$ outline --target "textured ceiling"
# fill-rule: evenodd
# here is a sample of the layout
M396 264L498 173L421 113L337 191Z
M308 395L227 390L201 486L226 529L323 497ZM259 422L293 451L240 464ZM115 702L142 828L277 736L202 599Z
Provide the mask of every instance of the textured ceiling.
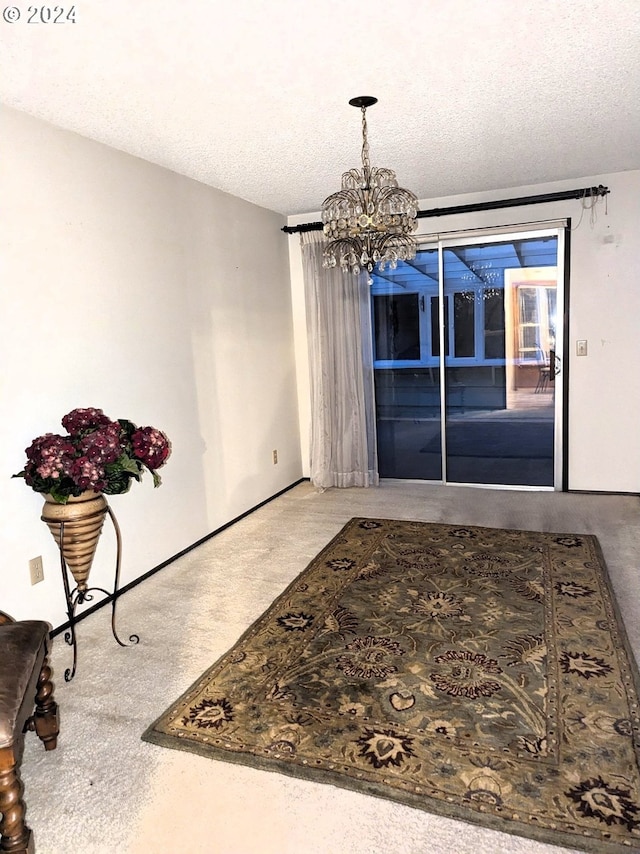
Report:
M360 164L360 113L347 103L351 97L370 93L380 101L367 112L372 164L395 169L400 183L425 199L640 168L640 0L323 0L318 5L298 0L216 0L76 0L76 23L28 23L28 3L14 0L23 17L15 23L0 22L0 102L284 214L318 211L325 196L339 188L341 172Z

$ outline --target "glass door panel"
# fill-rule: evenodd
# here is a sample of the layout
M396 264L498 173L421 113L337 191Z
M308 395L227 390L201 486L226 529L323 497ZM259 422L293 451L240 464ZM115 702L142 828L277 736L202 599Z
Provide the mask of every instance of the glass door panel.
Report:
M372 300L378 457L379 471L382 477L442 481L440 345L437 248L422 247L411 264L401 262L395 270L385 270L384 275L373 273Z
M555 476L555 381L557 264L557 236L462 243L443 247L443 297L449 308L447 326L441 337L444 342L444 389L445 481L450 482L553 487Z

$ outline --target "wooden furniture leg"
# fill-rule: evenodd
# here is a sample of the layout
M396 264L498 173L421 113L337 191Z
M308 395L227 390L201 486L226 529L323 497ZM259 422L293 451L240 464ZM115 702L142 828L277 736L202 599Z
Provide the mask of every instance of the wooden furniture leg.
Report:
M23 786L13 752L12 748L2 748L0 752L0 811L2 815L0 822L0 832L1 836L0 851L12 854L34 854L32 833L25 823L25 806L23 798Z
M55 749L57 745L57 738L59 731L58 714L58 708L53 696L54 687L51 679L52 671L48 662L48 656L45 656L39 676L35 701L35 710L33 716L29 719L28 726L30 730L35 730L47 751Z

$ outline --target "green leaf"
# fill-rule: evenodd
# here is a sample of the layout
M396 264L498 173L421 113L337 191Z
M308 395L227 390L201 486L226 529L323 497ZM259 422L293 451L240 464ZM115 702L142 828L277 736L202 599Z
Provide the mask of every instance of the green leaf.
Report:
M141 471L141 463L125 454L123 454L115 463L122 471L131 473L133 475L138 479Z
M118 422L122 431L126 436L129 441L137 428L135 424L127 419L118 419Z
M107 476L107 484L103 491L104 493L110 495L126 493L130 488L132 476L130 473L123 471L114 471Z
M52 486L49 491L49 493L56 503L65 504L68 502L69 495L66 491L62 493L57 486Z
M156 488L160 486L162 481L161 482L161 477L158 475L156 471L152 470L150 470L153 478L154 488Z

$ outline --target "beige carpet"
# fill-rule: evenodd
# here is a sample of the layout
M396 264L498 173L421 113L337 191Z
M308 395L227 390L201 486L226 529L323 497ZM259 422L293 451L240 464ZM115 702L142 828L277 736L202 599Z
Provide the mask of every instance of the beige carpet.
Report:
M467 854L550 854L559 848L434 815L355 792L160 748L140 741L140 732L233 644L353 515L509 528L595 534L599 539L636 658L640 649L640 605L636 588L640 549L640 502L634 497L499 491L386 482L380 489L316 492L307 484L300 485L123 596L119 609L120 634L140 633L140 646L121 650L110 637L108 612L95 614L79 625L79 666L75 680L66 686L61 676L71 657L61 638L56 639L53 658L63 727L57 752L45 755L37 739L28 738L23 765L30 825L34 829L38 854L149 854L196 854L312 854L392 854L425 852Z

